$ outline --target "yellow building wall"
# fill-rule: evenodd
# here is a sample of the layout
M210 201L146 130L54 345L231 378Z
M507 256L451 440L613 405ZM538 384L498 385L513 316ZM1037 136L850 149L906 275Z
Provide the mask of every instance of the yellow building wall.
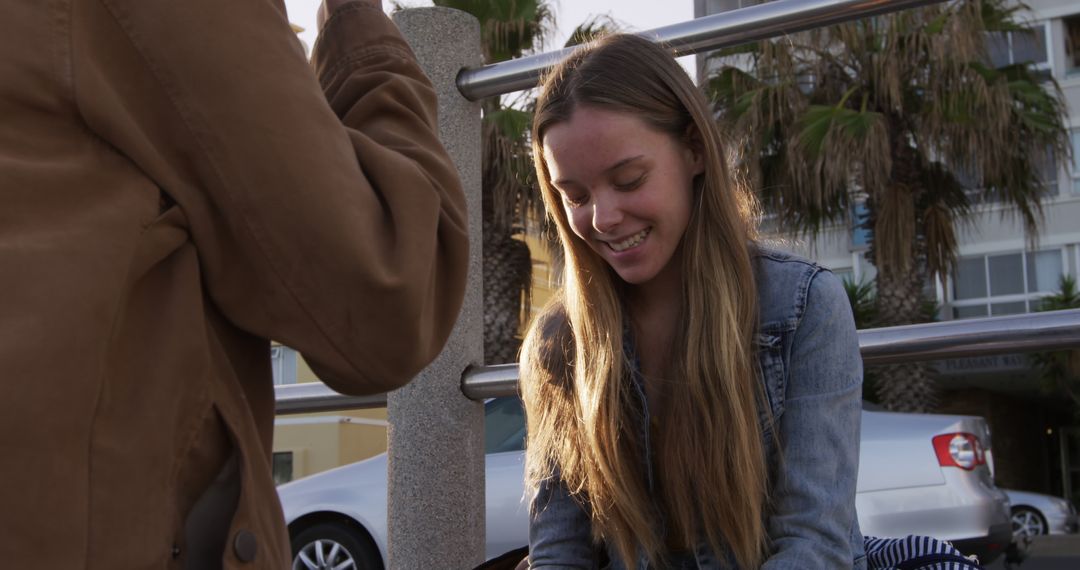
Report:
M292 452L292 476L293 480L374 456L386 451L386 423L361 423L347 416L322 416L316 417L298 417L280 418L275 426L274 453Z
M371 457L387 451L386 408L372 408L279 416L275 422L273 448L274 453L291 452L293 459L292 476L293 480ZM297 355L296 383L319 381L302 357Z

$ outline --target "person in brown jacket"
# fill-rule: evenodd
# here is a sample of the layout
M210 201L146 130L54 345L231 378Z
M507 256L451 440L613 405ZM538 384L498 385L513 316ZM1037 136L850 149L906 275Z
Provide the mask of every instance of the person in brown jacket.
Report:
M441 350L461 307L467 263L466 212L458 175L437 137L435 93L378 0L327 0L327 20L309 65L279 0L11 0L0 3L0 373L0 567L60 570L289 568L288 542L270 471L274 402L268 338L298 349L327 385L354 395L387 391L406 383Z

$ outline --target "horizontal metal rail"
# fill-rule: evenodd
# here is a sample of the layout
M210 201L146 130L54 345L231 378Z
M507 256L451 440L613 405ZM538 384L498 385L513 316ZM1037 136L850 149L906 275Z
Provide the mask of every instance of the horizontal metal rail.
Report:
M869 365L947 359L999 354L1080 348L1080 309L964 320L861 330L858 334L860 349L865 364ZM276 386L277 412L283 414L316 412L386 406L386 394L363 397L343 396L320 382ZM464 396L476 400L517 394L518 367L515 363L474 368L466 371L462 383Z
M276 410L277 414L292 414L337 411L341 410L386 407L387 403L387 393L375 394L367 396L349 396L340 394L321 382L303 382L303 383L275 386Z
M886 13L937 3L943 0L776 0L761 4L708 16L643 32L638 34L656 42L670 44L678 57L737 45ZM457 87L464 97L473 101L488 97L535 87L545 70L556 64L571 52L572 48L565 49L534 55L474 68L462 69L457 78Z
M1080 309L975 319L968 319L863 330L859 332L860 350L865 364L870 365L969 357L988 355L1080 348Z

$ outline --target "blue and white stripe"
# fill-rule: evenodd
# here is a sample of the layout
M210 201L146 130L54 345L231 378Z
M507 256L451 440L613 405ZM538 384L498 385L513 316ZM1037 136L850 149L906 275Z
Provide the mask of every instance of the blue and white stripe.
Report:
M909 536L901 538L879 538L867 536L863 539L869 570L982 570L976 557L966 557L949 543L925 536Z

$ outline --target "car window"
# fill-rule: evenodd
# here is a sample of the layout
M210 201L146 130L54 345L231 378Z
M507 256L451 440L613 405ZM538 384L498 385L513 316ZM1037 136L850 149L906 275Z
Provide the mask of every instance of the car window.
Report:
M486 405L485 414L485 454L513 451L520 451L524 449L525 427L524 413L520 401L517 397L503 397L490 400Z

